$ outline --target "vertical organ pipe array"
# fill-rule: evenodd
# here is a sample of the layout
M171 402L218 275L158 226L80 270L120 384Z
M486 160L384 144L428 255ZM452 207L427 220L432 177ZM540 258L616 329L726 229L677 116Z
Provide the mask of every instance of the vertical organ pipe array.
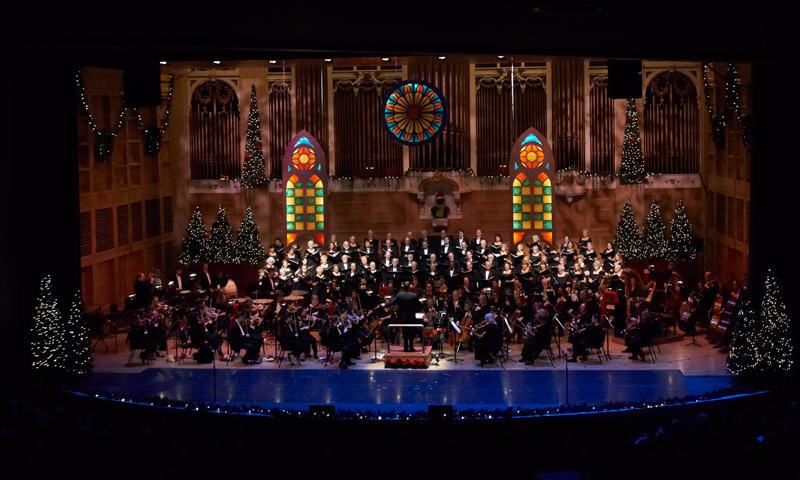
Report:
M581 170L585 170L584 128L585 122L584 103L584 62L580 60L555 60L551 63L553 75L552 91L553 127L553 148L558 170L570 168Z

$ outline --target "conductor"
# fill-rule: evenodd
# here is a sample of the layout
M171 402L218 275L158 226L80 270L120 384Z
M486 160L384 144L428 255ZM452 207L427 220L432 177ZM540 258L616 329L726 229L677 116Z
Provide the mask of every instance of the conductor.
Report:
M398 322L406 324L416 323L416 313L420 304L416 293L410 291L410 283L405 281L402 285L402 290L396 296L395 301L398 308ZM413 344L415 336L422 336L418 328L408 327L403 327L404 352L414 352Z

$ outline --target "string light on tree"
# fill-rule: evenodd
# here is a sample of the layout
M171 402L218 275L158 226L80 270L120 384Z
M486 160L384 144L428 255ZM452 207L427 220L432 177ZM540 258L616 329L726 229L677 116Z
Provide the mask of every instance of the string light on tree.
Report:
M639 231L630 202L629 200L624 206L621 217L616 230L616 236L613 242L615 250L621 255L624 260L637 260L643 258L642 245Z
M661 215L660 208L657 201L653 200L651 207L644 224L641 237L643 258L664 258L667 253L667 243L665 235L666 228Z
M749 302L745 302L739 316L739 320L732 339L732 346L728 361L728 371L742 375L756 375L760 378L772 378L776 375L784 374L793 368L793 346L791 340L792 324L786 312L777 280L769 270L765 283L765 292L760 312L753 311Z
M247 188L253 188L266 182L265 169L265 163L262 146L260 121L259 117L255 85L251 85L251 95L250 110L248 118L248 124L246 136L245 156L241 185Z
M90 352L90 341L88 333L88 327L84 319L83 312L83 306L79 290L73 300L70 308L65 327L63 330L65 338L65 351L64 364L66 372L73 376L81 376L90 372L92 368L92 360Z
M629 99L626 111L626 118L625 129L622 152L622 161L620 179L620 184L640 184L646 181L638 118L635 99Z
M205 226L203 222L199 207L197 207L191 218L185 235L183 240L181 252L179 256L179 263L183 265L191 265L206 261L208 258L208 238Z
M696 250L693 243L692 230L692 225L688 219L682 200L679 201L675 211L675 215L670 224L670 236L668 256L668 260L693 260L696 256Z
M52 293L51 277L47 275L40 283L40 291L35 312L32 334L32 367L34 371L48 372L63 371L65 354L64 331L61 313L58 308L57 302Z
M208 259L213 262L218 263L233 263L235 256L235 247L232 234L232 230L227 218L226 209L220 205L216 219L212 226L211 233L208 245Z
M264 249L259 236L259 232L253 216L251 207L248 206L239 227L236 246L236 262L239 263L255 265L260 263L261 259L265 257Z

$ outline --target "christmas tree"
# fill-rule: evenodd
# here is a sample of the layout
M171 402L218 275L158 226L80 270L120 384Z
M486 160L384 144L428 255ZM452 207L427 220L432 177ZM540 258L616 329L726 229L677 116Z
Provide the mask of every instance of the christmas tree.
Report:
M643 154L635 99L629 99L626 113L626 121L623 141L620 180L620 184L639 184L645 182L645 176L643 158Z
M205 226L203 222L199 207L197 207L191 219L183 240L182 250L179 256L179 263L183 265L190 265L202 262L208 260L208 239Z
M676 260L680 259L687 260L693 260L696 256L696 250L693 244L692 235L692 225L689 221L684 207L680 199L678 205L675 211L675 215L670 224L670 233L669 250L668 255L670 260Z
M236 248L236 262L254 265L259 263L266 256L259 236L258 228L254 220L251 208L249 205L239 227Z
M636 260L643 258L641 240L632 208L629 200L623 208L622 214L616 230L616 236L613 242L614 248L621 255L624 260Z
M664 258L667 253L667 243L665 233L666 228L661 215L659 206L657 201L653 200L650 210L644 224L641 237L643 258Z
M248 125L246 134L245 157L241 185L247 188L251 188L265 183L265 162L262 147L260 121L258 111L257 99L255 85L251 85L251 95L250 112L248 118Z
M83 316L83 310L80 292L78 292L72 303L64 330L65 342L65 359L64 363L67 373L76 376L80 376L89 373L92 367L92 360L90 352L90 343L87 326Z
M32 331L32 367L34 371L63 371L64 367L65 349L62 317L57 305L57 300L53 297L51 279L49 275L40 282L40 293L35 311L34 324Z
M745 291L742 297L740 308L736 315L735 326L731 341L731 347L727 362L727 368L730 373L746 374L754 370L757 356L755 336L756 336L757 318L756 312L752 309L752 305Z
M218 263L233 263L235 256L235 251L232 230L227 218L226 209L220 205L216 219L212 226L211 233L208 243L208 259L213 262Z
M776 278L769 271L765 285L765 292L761 307L761 312L757 315L750 309L744 312L744 319L736 329L728 362L728 369L732 372L742 374L756 374L763 377L788 372L793 366L792 355L791 326Z

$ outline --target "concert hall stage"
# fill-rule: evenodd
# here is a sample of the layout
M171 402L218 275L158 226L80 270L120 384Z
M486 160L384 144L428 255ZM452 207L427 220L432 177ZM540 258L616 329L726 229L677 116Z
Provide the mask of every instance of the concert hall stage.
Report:
M138 363L125 365L128 355L121 340L122 349L116 354L95 353L95 373L77 389L87 393L108 393L142 400L160 398L213 404L215 373L217 404L256 405L267 408L307 409L309 405L334 404L339 408L388 412L392 410L410 412L424 410L430 405L451 404L456 410L475 409L535 408L574 404L602 405L607 402L635 402L702 394L730 386L734 377L726 372L724 353L697 339L701 345L689 346L677 342L663 345L655 363L629 360L622 350L624 346L610 342L611 359L599 362L596 355L586 362L566 363L564 359L556 359L553 367L543 354L533 367L519 362L519 345L511 345L511 362L480 368L470 352L459 352L457 365L447 356L436 361L426 370L386 369L381 361L371 363L374 354L363 354L355 365L346 370L311 360L293 367L285 361L280 369L274 361L252 366L244 365L239 358L229 363L217 361L215 370L211 364L200 365L189 359L178 365L159 358L149 366Z

